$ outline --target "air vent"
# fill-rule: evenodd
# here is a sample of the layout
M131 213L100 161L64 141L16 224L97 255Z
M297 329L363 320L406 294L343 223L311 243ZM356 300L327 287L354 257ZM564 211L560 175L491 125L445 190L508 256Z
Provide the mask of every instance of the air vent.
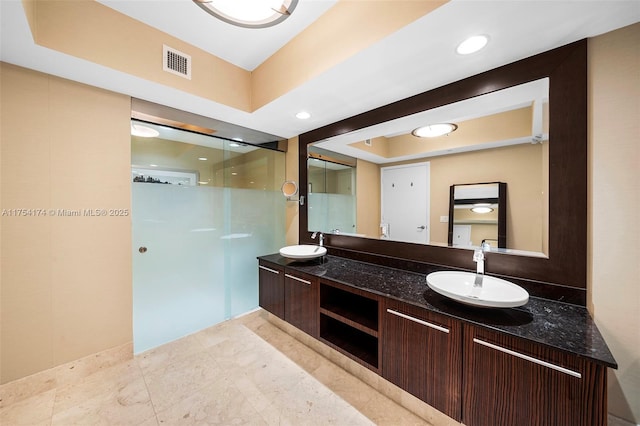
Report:
M163 70L191 80L191 56L163 44Z

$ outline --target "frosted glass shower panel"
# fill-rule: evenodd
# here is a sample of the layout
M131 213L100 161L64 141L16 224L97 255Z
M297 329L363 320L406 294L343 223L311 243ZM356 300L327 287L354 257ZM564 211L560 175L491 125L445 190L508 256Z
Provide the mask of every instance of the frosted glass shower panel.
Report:
M311 232L317 231L328 232L355 233L356 229L356 200L354 195L316 193L308 194L308 230Z
M134 183L132 190L133 199L132 203L134 270L134 345L137 353L202 329L225 319L223 241L221 237L224 233L223 188L208 188L187 186ZM140 253L139 247L146 247L146 252Z
M139 353L204 329L229 318L248 312L258 306L257 256L276 251L284 245L286 200L278 190L284 178L284 153L157 125L153 125L160 135L156 138L132 137L132 200L133 310L134 352Z
M223 237L225 253L231 254L225 257L230 305L230 317L237 316L258 306L258 293L256 284L258 280L258 270L256 266L256 257L265 253L273 252L285 245L285 216L286 200L279 191L273 191L242 189L226 189L229 193L229 200L230 212L227 231Z

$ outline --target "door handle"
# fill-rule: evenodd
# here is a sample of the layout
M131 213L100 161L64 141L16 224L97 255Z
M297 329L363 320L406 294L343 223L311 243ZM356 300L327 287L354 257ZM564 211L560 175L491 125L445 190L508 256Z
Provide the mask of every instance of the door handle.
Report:
M416 228L422 230L426 229L426 226L422 225L424 226L419 226Z
M138 247L140 248L138 249L141 254L143 254L147 252L147 247L141 246L142 247Z

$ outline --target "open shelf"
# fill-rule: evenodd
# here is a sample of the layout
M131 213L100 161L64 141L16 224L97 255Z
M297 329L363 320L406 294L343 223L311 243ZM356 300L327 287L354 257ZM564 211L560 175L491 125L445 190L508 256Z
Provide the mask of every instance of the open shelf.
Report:
M377 337L379 320L378 315L378 301L342 290L322 283L320 290L320 309L324 314L344 323L348 324L372 336Z
M359 361L370 368L378 371L378 338L359 330L331 317L321 313L320 316L320 337L336 349L346 354Z

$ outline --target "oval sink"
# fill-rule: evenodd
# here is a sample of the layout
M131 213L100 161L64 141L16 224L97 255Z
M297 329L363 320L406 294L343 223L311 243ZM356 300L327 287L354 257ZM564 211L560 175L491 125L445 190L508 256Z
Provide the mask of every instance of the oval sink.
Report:
M279 250L280 255L287 258L302 260L305 260L317 258L323 256L327 253L327 248L315 245L293 245L284 247Z
M483 275L482 287L474 287L474 282L476 277L475 273L456 271L439 271L427 275L427 284L431 289L440 294L462 303L479 307L493 307L502 308L522 306L528 302L529 295L527 291L515 284L499 278Z

